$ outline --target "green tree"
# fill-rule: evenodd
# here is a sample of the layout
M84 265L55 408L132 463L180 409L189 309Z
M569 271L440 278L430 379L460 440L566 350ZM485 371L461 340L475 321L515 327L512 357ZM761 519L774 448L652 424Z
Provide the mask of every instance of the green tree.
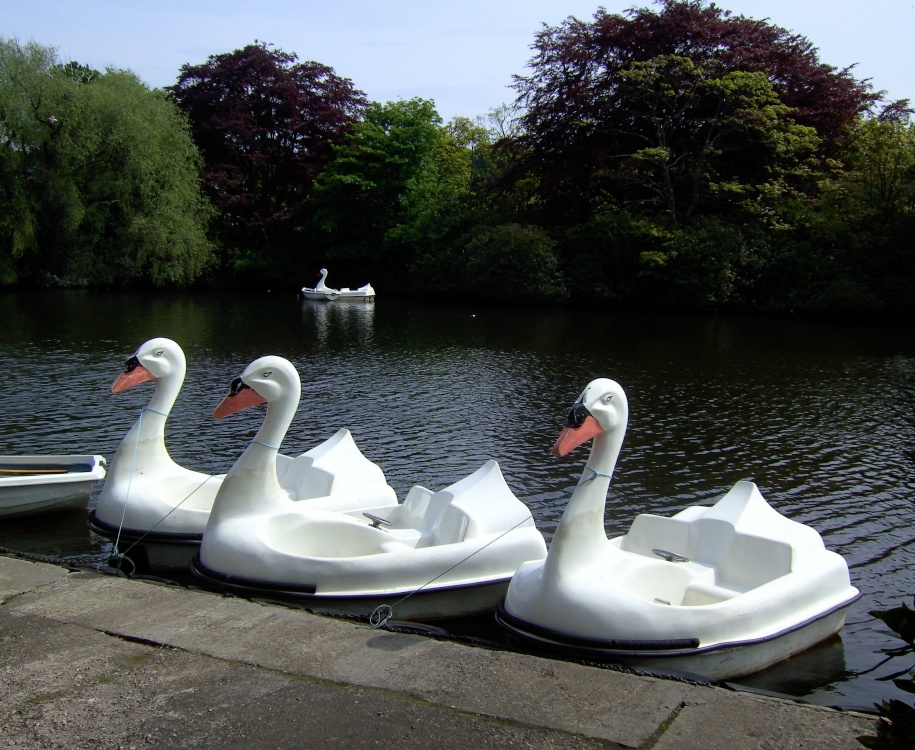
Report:
M102 74L75 64L59 65L53 48L0 39L0 189L5 200L0 219L1 274L5 282L83 283L98 284L148 283L162 286L189 283L200 277L212 258L212 247L205 234L211 210L199 191L199 159L184 118L162 92L150 90L131 73L111 69Z
M911 292L915 281L915 127L904 117L876 117L862 120L851 130L849 147L843 157L848 167L822 183L822 191L809 222L810 239L821 251L816 292L807 303L815 307L837 307L881 313L915 313Z
M315 185L316 220L318 228L325 236L327 258L354 267L359 266L366 275L395 282L410 263L409 246L403 241L411 232L400 226L411 221L421 224L423 210L418 195L431 191L437 169L447 161L442 122L432 101L415 98L382 104L374 102L366 110L364 118L354 126L353 131L336 149L336 158L317 179ZM446 185L441 192L449 193Z
M876 228L892 228L895 223L910 218L915 212L915 126L909 122L908 116L898 117L875 117L861 120L852 131L851 143L846 155L846 161L849 166L836 188L851 199L859 209L858 219Z
M777 209L778 200L793 186L802 186L814 169L813 159L819 141L813 128L796 125L762 73L724 72L709 69L683 57L661 56L623 72L620 96L628 102L631 124L619 133L630 145L611 178L620 181L625 204L635 207L650 205L649 213L659 212L679 220L693 216L698 211L711 212L732 211L736 206L762 220L769 220Z
M55 84L49 73L55 64L54 50L31 43L22 46L15 40L0 39L0 191L0 282L11 283L18 280L20 271L38 253L38 211L41 199L37 193L44 184L37 174L50 155L40 147L49 140L55 119L46 103Z
M465 297L493 301L528 304L554 303L566 298L566 288L560 274L554 242L544 230L538 227L510 224L477 230L464 248L463 289Z
M405 183L405 189L400 198L401 210L398 224L391 228L386 237L388 243L400 243L414 260L427 253L436 254L443 243L447 243L457 234L465 231L474 220L474 200L487 168L488 130L466 118L457 117L441 129L423 167Z

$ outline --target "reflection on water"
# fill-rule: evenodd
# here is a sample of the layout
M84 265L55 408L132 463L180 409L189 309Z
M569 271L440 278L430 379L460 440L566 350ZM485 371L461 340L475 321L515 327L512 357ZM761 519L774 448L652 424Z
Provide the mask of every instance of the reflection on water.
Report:
M761 673L742 678L737 682L748 687L777 692L791 696L803 696L816 692L824 685L847 679L851 676L847 669L844 644L840 636L836 635L812 648Z
M775 509L820 530L828 546L845 556L863 597L852 609L841 638L753 678L753 686L802 696L818 703L866 708L895 693L891 684L875 680L899 667L892 663L866 674L881 658L880 650L898 643L867 612L908 602L915 591L913 502L915 450L915 343L899 332L781 321L513 310L416 304L402 301L314 303L281 296L94 294L79 292L0 295L0 360L5 382L0 394L0 453L91 452L110 456L152 391L145 385L114 396L108 388L135 347L152 336L174 337L186 351L189 373L166 428L167 445L176 462L205 471L225 472L260 425L262 410L252 409L215 422L211 411L249 361L264 354L284 355L297 366L303 378L303 399L282 451L292 454L307 450L346 425L365 454L380 465L401 498L414 483L438 489L470 473L489 457L497 458L509 485L528 505L549 540L583 466L583 450L561 460L548 455L569 407L591 378L608 375L623 383L630 398L630 425L607 503L607 533L623 533L637 512L673 513L690 504L710 503L740 479L753 479ZM42 526L0 525L0 545L85 552L93 544L76 518L70 543L44 535Z
M306 330L313 328L318 342L325 345L341 342L347 345L366 346L373 341L375 304L359 300L339 300L332 303L310 300L302 300L302 314Z

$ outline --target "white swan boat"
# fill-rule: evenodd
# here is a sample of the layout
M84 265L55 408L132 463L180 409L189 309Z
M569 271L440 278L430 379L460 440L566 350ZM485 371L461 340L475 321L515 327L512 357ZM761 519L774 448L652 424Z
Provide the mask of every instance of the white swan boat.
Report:
M116 393L151 380L157 382L152 397L122 441L110 465L107 479L94 510L89 513L89 529L111 541L134 561L154 569L187 569L198 548L214 501L225 474L213 475L181 467L169 456L164 439L165 424L185 378L186 358L180 346L169 338L153 338L139 347L110 388ZM381 469L360 452L348 430L340 429L329 439L298 457L277 456L277 464L280 486L290 501L314 503L317 507L345 510L373 507L396 500L396 494L388 484Z
M28 455L24 456L0 456L0 517L10 517L76 508L86 508L94 484L106 476L105 459L100 455Z
M689 672L720 681L756 672L815 645L840 631L848 606L860 596L850 582L847 564L841 556L826 549L817 531L780 515L766 502L753 482L740 481L712 507L691 506L671 517L639 514L625 535L608 540L603 525L606 495L626 430L629 408L624 390L613 380L599 379L590 383L569 414L569 421L553 449L561 457L593 437L593 443L586 467L560 522L545 561L527 563L519 568L497 612L497 621L513 636L551 651L665 671Z
M302 287L301 294L304 299L322 301L349 300L359 300L372 303L375 299L375 291L370 283L352 290L346 286L339 289L328 287L325 282L328 275L327 269L321 268L320 277L315 287Z
M425 620L492 612L518 566L527 560L543 560L547 547L527 507L510 492L495 461L487 461L478 471L437 493L418 486L411 489L403 503L390 503L365 512L337 513L290 501L278 484L275 458L294 411L291 400L300 390L299 376L288 361L270 355L252 362L233 384L232 389L213 415L220 418L261 400L268 403L267 415L256 437L229 472L217 496L192 571L211 585L241 594L293 598L312 608L366 614L387 604L399 618Z

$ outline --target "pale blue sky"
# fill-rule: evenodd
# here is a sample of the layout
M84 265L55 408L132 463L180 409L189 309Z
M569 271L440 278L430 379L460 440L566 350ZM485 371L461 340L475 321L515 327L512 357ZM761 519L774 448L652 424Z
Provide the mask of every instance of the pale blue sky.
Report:
M381 102L418 96L435 100L439 112L446 121L457 114L473 118L513 99L512 74L525 74L534 36L544 22L554 26L570 15L589 20L600 5L615 14L631 7L653 6L651 0L337 0L15 0L0 0L0 36L57 47L60 57L101 69L110 66L132 70L151 87L173 85L182 63L202 64L210 55L233 51L259 39L306 60L317 60L353 81L372 100ZM840 68L856 64L855 77L870 78L875 89L886 90L890 99L910 98L915 105L915 0L718 0L718 7L776 24L807 37L819 50L821 61Z

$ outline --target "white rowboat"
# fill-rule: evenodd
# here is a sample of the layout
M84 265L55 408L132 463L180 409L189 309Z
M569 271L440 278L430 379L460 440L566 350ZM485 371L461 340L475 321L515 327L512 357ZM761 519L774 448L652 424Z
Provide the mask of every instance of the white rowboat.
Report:
M41 456L0 456L0 517L18 516L74 508L86 508L93 485L106 476L105 459L99 455L45 455Z

